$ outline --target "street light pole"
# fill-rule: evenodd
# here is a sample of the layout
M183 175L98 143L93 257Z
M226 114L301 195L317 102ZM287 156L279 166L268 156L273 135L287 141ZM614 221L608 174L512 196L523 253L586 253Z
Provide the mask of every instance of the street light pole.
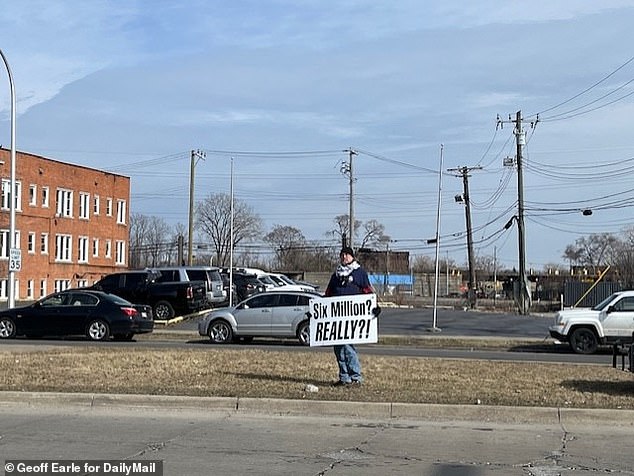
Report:
M16 125L16 100L14 83L10 67L4 53L0 49L0 54L7 70L10 85L11 99L11 129L10 174L10 191L9 195L10 201L10 207L9 242L11 251L16 248L15 231L16 226L15 221L16 217L15 212L16 201L15 190L16 160ZM12 309L15 305L15 271L9 264L8 281L8 307Z

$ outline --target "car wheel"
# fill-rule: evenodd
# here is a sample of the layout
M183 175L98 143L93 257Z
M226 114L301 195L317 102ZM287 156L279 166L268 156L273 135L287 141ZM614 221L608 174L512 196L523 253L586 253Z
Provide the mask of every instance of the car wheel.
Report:
M173 318L175 315L174 309L170 303L166 301L158 301L155 305L153 310L155 319L160 320L167 320Z
M89 339L95 341L103 341L109 338L110 332L108 324L104 321L100 319L91 320L86 329L86 334Z
M218 344L224 344L232 342L233 332L231 327L227 321L221 320L216 320L209 325L208 332L209 337L212 342Z
M16 326L14 322L11 318L7 317L0 317L0 338L5 339L14 338L16 335Z
M309 321L304 321L299 324L297 331L297 337L301 345L310 346L310 328Z
M570 344L574 352L580 354L590 354L595 353L598 347L598 339L594 331L588 328L576 328L573 332L570 338Z

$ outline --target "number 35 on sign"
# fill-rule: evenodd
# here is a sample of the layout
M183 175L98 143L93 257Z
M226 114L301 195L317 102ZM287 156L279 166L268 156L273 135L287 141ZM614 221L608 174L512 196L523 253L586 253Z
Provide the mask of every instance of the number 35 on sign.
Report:
M10 249L9 264L9 271L21 271L21 249L17 248Z

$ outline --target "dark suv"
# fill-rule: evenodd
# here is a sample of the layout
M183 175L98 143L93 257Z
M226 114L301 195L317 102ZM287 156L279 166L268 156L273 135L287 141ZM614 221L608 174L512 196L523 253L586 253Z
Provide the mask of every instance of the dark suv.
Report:
M266 289L265 285L259 280L255 274L250 274L234 270L232 274L233 279L234 299L234 304L241 301L254 294L265 291ZM229 278L230 280L229 270L223 269L221 273L222 277L227 289L229 288Z

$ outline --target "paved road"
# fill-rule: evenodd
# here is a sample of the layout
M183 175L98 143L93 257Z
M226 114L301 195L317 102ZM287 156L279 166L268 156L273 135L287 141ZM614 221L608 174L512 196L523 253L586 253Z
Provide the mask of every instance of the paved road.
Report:
M436 327L441 329L440 335L455 336L487 336L544 338L548 337L548 327L552 322L554 314L546 316L540 315L521 316L516 314L438 309L436 320ZM384 308L379 321L379 335L428 335L434 323L433 309L426 309ZM169 327L179 330L196 330L199 317L186 320Z
M163 460L165 476L234 475L347 475L382 476L390 474L444 476L532 475L536 476L610 474L634 475L634 456L631 445L634 411L618 411L461 406L362 404L351 402L216 399L138 396L48 395L0 393L0 446L3 459L101 460L106 459Z

